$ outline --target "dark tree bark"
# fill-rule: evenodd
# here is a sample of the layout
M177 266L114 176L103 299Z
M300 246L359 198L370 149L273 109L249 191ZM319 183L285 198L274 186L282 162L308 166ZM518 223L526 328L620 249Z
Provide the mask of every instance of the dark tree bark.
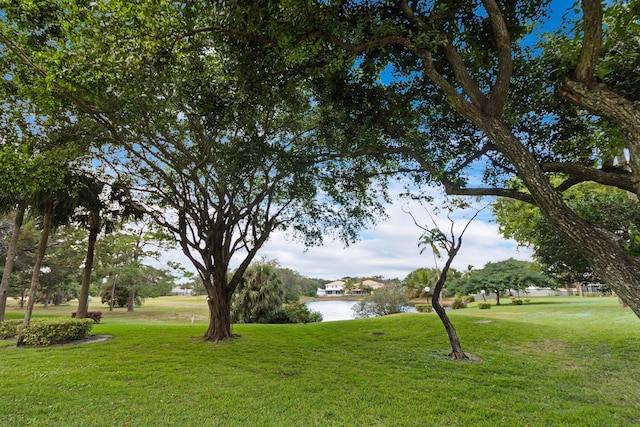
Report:
M45 254L51 227L54 203L53 198L50 197L45 200L43 206L43 227L33 270L30 287L26 310L22 326L23 329L29 325L35 303L41 267ZM23 345L22 335L20 333L17 344L19 346Z
M88 300L95 253L95 246L100 229L101 226L99 217L93 212L89 212L89 232L86 256L82 280L76 317L79 318L86 318L88 310Z
M223 283L213 284L209 283L209 287L205 284L207 291L207 300L209 308L209 326L204 336L206 340L219 342L233 337L231 330L231 320L230 316L231 298L227 290L227 285Z
M457 242L453 242L453 244L447 251L448 257L437 282L434 288L434 292L432 298L432 305L444 326L448 336L451 347L451 351L448 355L454 360L461 360L468 359L468 357L463 350L455 328L446 313L446 311L440 303L440 295L446 279L448 271L453 260L459 251L461 244L461 239L459 238Z
M478 210L465 225L458 237L455 236L453 227L454 223L449 216L451 226L447 234L441 231L434 221L435 228L428 228L421 225L413 218L416 225L424 231L423 238L432 245L436 245L447 251L447 259L435 285L432 298L432 306L438 315L447 333L452 350L448 355L454 360L463 360L469 358L463 350L455 328L448 316L444 308L440 303L441 292L446 281L448 272L453 261L460 249L462 244L462 238L471 223L479 214L481 210Z
M114 311L115 299L115 292L117 280L117 272L114 276L112 284L111 292L110 297L111 295L109 307L109 311L113 312Z
M128 294L128 298L127 311L130 312L134 312L135 298L135 289L131 289Z
M501 305L500 300L500 290L497 289L495 290L494 291L496 295L496 305Z
M6 309L6 305L8 294L9 280L12 272L17 250L19 236L23 221L26 209L26 205L19 205L14 221L12 234L7 253L2 280L0 284L0 322L4 321L4 317Z

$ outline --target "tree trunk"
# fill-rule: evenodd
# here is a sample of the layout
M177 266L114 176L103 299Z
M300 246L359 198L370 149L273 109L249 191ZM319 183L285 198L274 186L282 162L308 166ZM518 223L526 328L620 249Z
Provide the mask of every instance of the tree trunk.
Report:
M206 340L210 340L216 342L232 338L230 315L230 297L228 294L226 282L217 280L213 283L205 284L208 296L207 299L210 312L209 321L209 326L204 336Z
M494 291L496 295L496 304L497 306L501 305L500 302L500 290L497 289L495 290Z
M115 301L114 303L115 295L116 284L117 278L117 274L114 274L113 283L112 281L111 295L109 309L110 312L114 311L114 307Z
M8 294L9 281L15 260L17 250L19 235L22 225L26 208L27 207L21 204L16 212L14 220L14 225L5 263L4 270L0 284L0 322L4 321L4 317L6 309L6 305Z
M37 288L39 280L40 271L46 250L50 231L53 209L54 200L50 198L45 200L44 205L44 209L43 228L33 271L31 281L28 300L22 327L23 328L27 327L30 322L36 298ZM21 334L20 334L17 345L21 346L23 342Z
M432 297L432 305L444 326L448 336L451 347L451 353L448 355L455 360L463 360L468 358L468 357L463 350L455 328L446 313L446 311L440 303L439 300L440 288Z
M93 212L89 212L89 232L86 256L83 273L79 298L78 307L76 313L76 318L86 318L88 310L88 303L91 278L94 260L95 246L100 229L100 218Z
M135 289L132 288L129 292L128 297L127 311L130 312L134 312L135 298Z
M606 118L615 125L625 141L630 155L628 166L630 169L636 195L640 197L640 109L636 103L612 91L602 84L597 84L579 76L579 81L567 80L560 88L560 94L578 106L598 116ZM583 248L586 257L595 271L640 318L640 260L628 254L619 238L610 233L590 227L596 231L588 234L585 239L572 238L579 248ZM585 227L581 227L577 232L584 233L590 231ZM564 232L569 231L561 228Z
M440 297L447 275L448 271L453 260L457 254L462 240L459 239L457 245L456 242L452 242L453 246L448 251L448 258L440 274L440 276L435 286L431 302L434 309L438 315L447 333L451 347L451 353L448 355L454 360L461 360L468 359L468 357L463 350L455 328L446 313L446 311L440 302Z
M629 255L620 239L611 232L594 226L581 219L568 207L559 194L553 187L528 149L513 135L511 131L501 119L476 118L475 123L485 131L518 170L518 174L525 184L543 215L578 248L594 270L618 295L640 318L640 260Z

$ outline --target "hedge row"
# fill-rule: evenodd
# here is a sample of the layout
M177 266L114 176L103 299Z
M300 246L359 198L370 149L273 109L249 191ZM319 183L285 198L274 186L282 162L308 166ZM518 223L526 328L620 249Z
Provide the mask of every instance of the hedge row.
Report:
M17 336L19 329L23 322L23 320L19 319L15 319L13 320L8 320L0 323L0 339L4 339L11 338Z
M93 320L89 319L75 319L54 318L50 319L33 319L30 323L21 333L22 343L28 345L44 346L63 343L86 338L89 334L94 324ZM22 324L22 320L11 320L0 323L0 338L4 339L17 336Z

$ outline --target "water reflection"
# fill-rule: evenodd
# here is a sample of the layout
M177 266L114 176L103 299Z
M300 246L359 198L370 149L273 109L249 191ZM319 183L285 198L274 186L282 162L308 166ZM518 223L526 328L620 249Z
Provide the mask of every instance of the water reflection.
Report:
M359 301L329 300L324 300L320 301L315 301L307 302L306 305L310 310L321 312L324 322L342 320L349 320L354 319L354 315L352 308ZM407 312L414 312L416 311L414 307L407 307Z
M347 320L354 319L352 308L358 301L327 300L326 300L321 301L314 301L306 303L306 306L311 310L321 312L324 322L328 321Z

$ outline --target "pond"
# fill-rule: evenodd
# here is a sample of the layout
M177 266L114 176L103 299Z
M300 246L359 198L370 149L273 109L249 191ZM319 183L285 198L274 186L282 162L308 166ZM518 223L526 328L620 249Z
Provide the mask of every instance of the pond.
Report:
M342 320L349 320L354 319L352 308L359 301L332 300L323 300L321 301L315 301L307 302L306 305L310 310L316 311L321 313L323 318L323 322ZM411 306L406 309L407 312L417 312L414 307Z

